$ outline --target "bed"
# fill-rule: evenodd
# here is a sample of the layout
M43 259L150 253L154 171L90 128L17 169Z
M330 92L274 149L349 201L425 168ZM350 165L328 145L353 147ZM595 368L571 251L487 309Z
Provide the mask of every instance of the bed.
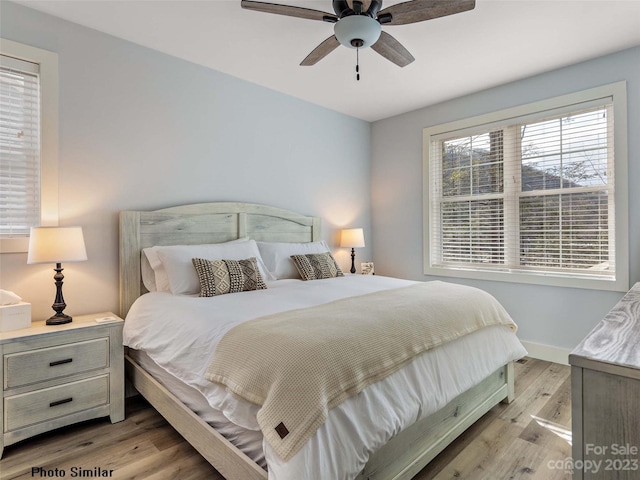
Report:
M499 402L509 402L514 398L513 361L526 353L514 335L500 334L498 339L488 336L497 326L424 353L424 362L440 366L436 369L413 362L383 381L369 387L330 411L327 421L292 460L284 463L273 453L256 428L249 425L257 407L235 400L233 395L216 390L220 404L201 391L209 388L198 380L179 379L175 370L186 371L184 354L176 353L176 366L159 357L170 356L167 340L158 341L155 348L139 348L144 342L137 340L136 334L151 329L144 323L136 324L138 317L157 320L158 331L171 331L171 321L187 312L195 318L200 304L197 299L181 299L181 306L168 294L147 291L142 278L143 249L157 246L214 244L247 238L262 242L320 242L320 219L277 208L255 204L222 202L179 206L153 211L122 211L120 217L120 312L132 332L126 362L128 377L137 391L205 458L228 480L252 480L274 478L279 480L302 479L302 473L317 462L319 474L307 478L410 479L467 428ZM428 384L441 393L436 411L405 412L403 419L388 427L384 435L371 433L366 448L346 454L331 444L337 435L347 437L359 429L358 423L350 423L368 401L380 401L378 388L409 389L406 384L392 384L405 375L427 379L421 387ZM250 305L258 295L271 298L269 305L288 305L289 298L303 299L307 296L316 298L318 294L307 294L308 284L323 285L332 300L347 295L343 292L370 292L401 287L403 281L377 276L347 276L328 281L306 282L299 280L279 280L267 282L269 288L261 292L245 292ZM503 362L494 358L469 362L462 357L471 347L467 342L489 345L491 351L502 350L495 345L506 345ZM460 377L455 396L439 386L444 378ZM471 368L480 379L461 373L465 363L478 363ZM215 301L231 302L233 295L224 295ZM176 332L176 343L180 343L180 332ZM334 439L328 439L331 428L334 432ZM252 316L250 308L244 316Z

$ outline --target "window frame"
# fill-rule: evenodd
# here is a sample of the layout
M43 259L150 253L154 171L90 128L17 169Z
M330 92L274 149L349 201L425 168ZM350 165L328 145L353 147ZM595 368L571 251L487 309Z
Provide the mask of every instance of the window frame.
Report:
M628 291L629 284L628 182L627 109L626 81L614 83L523 105L430 127L423 128L423 274L429 275L499 281L542 285L615 291ZM488 131L493 125L501 125L513 119L513 123L555 114L559 115L570 112L578 104L602 101L608 98L612 99L614 132L613 146L615 153L614 161L615 241L615 279L586 277L579 274L559 272L527 272L519 270L481 268L476 266L449 266L433 265L431 261L432 244L431 205L431 142L438 137L460 130L473 131Z
M40 161L41 165L40 180L41 197L40 195L40 226L58 226L58 149L59 145L58 134L58 113L59 109L58 96L58 57L57 53L52 52L2 38L0 38L0 53L7 56L38 64L40 68L40 108L41 128ZM0 238L0 253L12 253L27 252L29 236L11 238Z

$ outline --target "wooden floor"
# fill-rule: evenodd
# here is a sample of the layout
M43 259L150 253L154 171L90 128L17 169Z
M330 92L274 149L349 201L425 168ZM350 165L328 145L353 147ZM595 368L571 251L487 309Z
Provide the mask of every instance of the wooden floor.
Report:
M516 400L509 405L500 404L484 416L418 474L414 480L470 479L480 480L536 479L541 480L570 479L568 472L553 467L555 463L570 457L570 367L532 359L523 359L516 367ZM113 469L113 476L102 478L150 480L154 479L200 479L223 480L221 476L147 404L138 398L132 398L127 401L126 420L113 425L106 419L92 421L33 438L6 448L0 464L0 479L21 479L44 478L31 470L35 467L66 470L66 478L72 478L72 467L94 470L98 466L103 471Z

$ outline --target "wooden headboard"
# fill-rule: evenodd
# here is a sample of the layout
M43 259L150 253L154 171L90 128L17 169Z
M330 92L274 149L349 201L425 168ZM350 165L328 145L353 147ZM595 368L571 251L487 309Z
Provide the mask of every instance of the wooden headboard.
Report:
M220 243L247 236L259 241L288 242L306 242L320 240L320 219L273 207L263 205L246 203L218 202L185 205L151 211L121 211L120 216L119 264L120 278L120 315L124 317L135 300L147 290L142 283L141 274L141 249L154 246Z

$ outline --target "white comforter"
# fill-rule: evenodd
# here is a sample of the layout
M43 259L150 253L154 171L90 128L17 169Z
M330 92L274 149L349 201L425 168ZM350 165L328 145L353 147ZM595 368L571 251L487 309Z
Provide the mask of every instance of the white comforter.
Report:
M352 479L361 471L370 454L407 426L439 409L454 397L473 386L502 365L525 355L526 351L508 327L499 326L487 328L427 353L386 379L371 386L330 411L328 420L290 461L283 463L264 441L264 452L271 479L281 480ZM157 292L145 294L136 301L127 316L124 331L124 343L131 348L143 351L158 365L183 382L199 391L213 408L218 410L233 423L248 430L260 430L255 416L260 407L236 398L219 385L206 381L203 376L219 340L233 326L244 321L277 312L319 304L345 297L405 286L415 282L378 276L354 275L318 281L282 280L268 283L268 289L206 298L179 296Z

